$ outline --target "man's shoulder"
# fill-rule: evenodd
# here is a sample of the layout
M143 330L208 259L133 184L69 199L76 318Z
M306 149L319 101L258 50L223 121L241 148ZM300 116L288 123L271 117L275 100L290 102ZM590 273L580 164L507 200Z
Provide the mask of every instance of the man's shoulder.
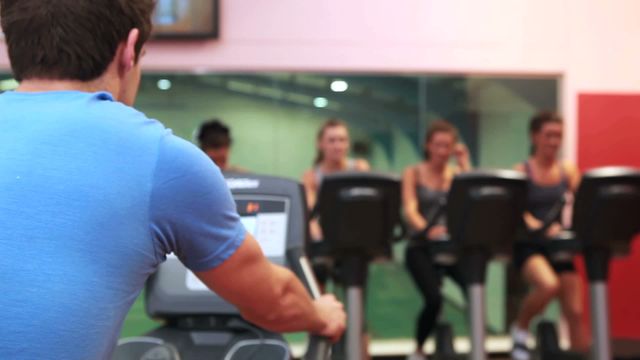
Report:
M171 130L167 129L161 122L148 116L144 113L132 107L116 101L98 101L91 101L84 109L77 109L82 113L81 117L85 120L91 121L97 126L96 130L100 130L113 133L122 141L150 141L157 142L161 139L167 136L173 136Z
M125 125L127 121L133 123L154 123L157 125L161 125L157 120L150 118L142 112L132 107L117 101L113 101L108 94L96 93L93 98L94 101L90 101L85 110L95 117L102 117L112 119L124 120Z
M168 163L175 167L186 166L211 166L212 162L199 148L192 143L174 134L172 130L166 127L159 121L149 117L142 112L134 108L118 102L108 101L101 101L97 107L96 111L92 111L92 116L99 118L99 122L111 127L122 136L120 140L146 144L148 146L154 144L158 152L158 161Z
M168 177L175 178L177 174L191 174L185 177L191 179L186 181L199 181L199 177L208 178L215 173L220 173L220 169L215 164L205 153L192 143L180 137L173 134L171 130L165 130L159 142L158 153L158 165Z

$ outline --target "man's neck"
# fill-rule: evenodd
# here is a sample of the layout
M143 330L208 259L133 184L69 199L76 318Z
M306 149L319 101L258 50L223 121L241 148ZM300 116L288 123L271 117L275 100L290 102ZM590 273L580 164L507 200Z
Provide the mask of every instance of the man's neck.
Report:
M95 80L86 82L81 81L69 80L34 79L23 80L17 90L19 92L37 92L60 91L73 91L90 92L106 91L111 92L115 97L116 93L111 85L110 87L108 83L103 77Z

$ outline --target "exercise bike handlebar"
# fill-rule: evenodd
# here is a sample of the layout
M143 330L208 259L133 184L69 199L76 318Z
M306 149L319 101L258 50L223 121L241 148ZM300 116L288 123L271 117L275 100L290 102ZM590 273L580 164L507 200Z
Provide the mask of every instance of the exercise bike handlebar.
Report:
M307 288L313 299L317 299L321 296L321 292L308 259L301 250L289 253L289 260L294 271L299 272L301 280ZM305 360L329 360L331 353L331 344L330 340L324 337L316 335L310 335L307 350L303 358Z

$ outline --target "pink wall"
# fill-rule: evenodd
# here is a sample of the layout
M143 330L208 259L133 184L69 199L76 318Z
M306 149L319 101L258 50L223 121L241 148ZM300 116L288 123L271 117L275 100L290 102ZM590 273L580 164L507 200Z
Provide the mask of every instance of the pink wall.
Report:
M387 1L357 0L328 0L318 1L280 0L276 2L264 0L223 0L221 6L221 39L213 42L173 43L153 44L146 63L149 69L210 70L253 70L258 69L343 71L419 71L560 73L566 69L566 56L561 56L569 41L569 25L566 20L571 18L568 1L520 1L486 0L479 2L458 0L438 1L412 0ZM0 66L7 64L1 59Z
M632 46L640 36L640 2L633 0L487 0L480 1L464 0L431 1L427 0L334 0L312 1L288 0L221 0L221 40L184 43L168 42L150 44L144 67L149 71L176 71L189 72L274 70L293 71L427 73L440 72L503 74L557 74L563 76L562 111L568 120L567 129L566 153L571 158L576 159L576 125L577 93L584 91L634 92L640 88L640 46ZM0 48L0 68L8 68L5 50Z
M468 72L559 72L564 68L563 59L550 54L563 48L563 39L554 37L550 39L543 33L537 32L537 17L527 15L547 12L544 6L531 6L525 2L485 1L481 4L469 1L428 2L423 0L387 1L368 1L364 0L303 2L295 0L267 1L233 0L222 3L222 41L189 45L190 56L176 58L175 44L160 44L152 47L152 54L163 54L147 60L149 68L184 67L206 69L252 70L256 69L295 70L411 72L439 71ZM562 26L562 19L559 14L546 18L551 26ZM525 47L538 47L543 43L545 50L534 54L526 54ZM537 58L524 67L524 56Z

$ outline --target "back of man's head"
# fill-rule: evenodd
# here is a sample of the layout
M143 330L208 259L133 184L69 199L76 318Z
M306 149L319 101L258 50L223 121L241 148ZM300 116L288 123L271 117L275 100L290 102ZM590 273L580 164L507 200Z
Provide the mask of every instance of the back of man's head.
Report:
M199 129L197 136L197 140L201 149L205 150L210 149L230 148L232 141L230 131L228 127L218 119L213 119L202 124Z
M155 0L0 0L0 19L14 76L18 81L32 79L91 81L101 77L114 58L119 44L126 40L130 31L136 27L141 33L136 46L136 58L140 54L143 44L148 40L151 30L151 18L155 3Z

